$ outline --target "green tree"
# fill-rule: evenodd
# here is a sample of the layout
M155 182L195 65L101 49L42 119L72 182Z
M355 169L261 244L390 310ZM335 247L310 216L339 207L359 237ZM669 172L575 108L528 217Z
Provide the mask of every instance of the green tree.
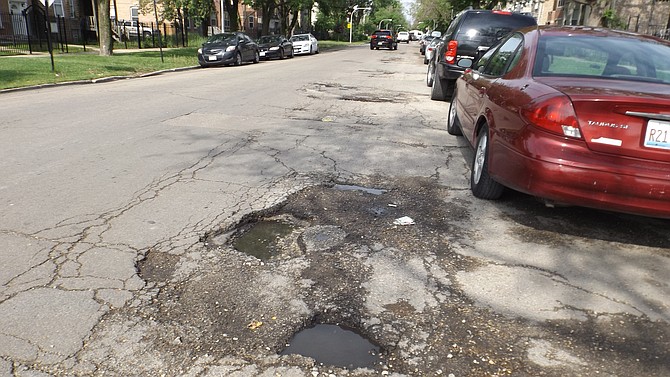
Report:
M193 17L195 21L195 25L201 28L201 35L206 35L210 25L210 15L216 10L214 0L157 0L159 21L160 22L168 21L169 22L183 24L183 20L189 17ZM140 0L140 12L146 15L150 15L154 13L153 0Z

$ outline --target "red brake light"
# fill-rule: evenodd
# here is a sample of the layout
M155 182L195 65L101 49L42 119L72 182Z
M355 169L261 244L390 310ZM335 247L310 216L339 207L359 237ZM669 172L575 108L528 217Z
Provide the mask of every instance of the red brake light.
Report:
M532 103L526 107L521 109L521 114L533 125L550 132L564 136L581 139L582 138L577 117L572 104L569 98L563 95L559 95L545 99L541 99Z
M509 11L495 10L493 11L492 12L492 13L499 14L507 15L511 15L513 13Z
M454 64L456 59L456 55L458 43L456 40L450 40L447 45L447 49L445 53L445 61L450 64Z

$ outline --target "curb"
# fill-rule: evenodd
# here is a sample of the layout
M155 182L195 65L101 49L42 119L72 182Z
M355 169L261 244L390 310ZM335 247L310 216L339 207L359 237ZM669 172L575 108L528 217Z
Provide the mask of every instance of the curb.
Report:
M127 79L148 77L157 76L166 73L185 71L193 69L199 69L199 66L189 66L185 67L173 68L130 76L112 76L96 79L86 80L70 81L55 83L43 84L23 87L3 89L0 90L0 94L47 88L61 86L78 85L102 83Z

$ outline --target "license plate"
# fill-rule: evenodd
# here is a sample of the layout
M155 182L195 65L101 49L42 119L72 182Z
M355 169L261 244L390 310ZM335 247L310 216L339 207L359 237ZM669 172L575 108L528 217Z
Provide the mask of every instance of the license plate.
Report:
M267 54L266 53L265 51L261 51L260 54L261 57L263 57Z
M664 121L653 120L649 120L647 126L644 143L644 147L663 149L670 149L670 122Z
M380 41L378 41L377 44L380 45L384 44L384 42Z
M217 57L214 55L209 56L207 57L209 61L213 61L217 60Z

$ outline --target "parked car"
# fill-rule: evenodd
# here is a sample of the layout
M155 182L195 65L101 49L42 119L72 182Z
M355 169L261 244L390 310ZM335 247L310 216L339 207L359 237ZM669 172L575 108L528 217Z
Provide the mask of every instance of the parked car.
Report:
M426 46L424 56L424 64L428 64L429 62L432 58L434 54L434 50L438 47L438 44L442 42L441 38L433 38L430 43Z
M380 47L387 48L393 50L397 50L397 42L394 38L393 32L390 30L377 30L371 35L370 42L370 49L377 49L377 51Z
M435 37L429 34L424 34L420 40L419 41L419 51L421 55L425 55L425 50L427 46Z
M536 27L514 32L486 53L458 79L447 119L447 131L454 135L463 135L475 150L471 174L471 191L477 198L498 199L506 187L538 197L552 205L573 205L670 219L670 42L654 37L590 27ZM466 68L472 60L463 58L458 63Z
M267 59L276 58L283 59L287 57L291 58L294 57L294 50L293 43L285 37L281 35L265 35L267 36L262 36L258 39L257 43L259 47L260 55L261 59Z
M410 33L410 39L413 40L420 40L423 36L423 32L419 30L411 30Z
M242 32L227 32L210 36L208 39L197 52L198 59L200 66L204 67L218 65L240 65L244 62L249 62L258 63L260 60L260 54L258 46L248 35Z
M404 42L408 44L410 41L410 33L406 31L401 31L397 33L397 42Z
M310 33L305 34L296 34L291 37L290 40L293 44L294 54L298 55L301 54L319 54L318 42L316 38Z
M137 21L129 21L119 20L116 28L114 31L118 33L121 37L127 40L131 38L137 38L138 35L142 35L143 38L150 38L154 33L158 33L159 31L148 26L144 24Z
M431 100L445 100L451 97L456 79L465 71L457 62L461 59L474 59L512 31L523 27L537 25L536 20L531 16L505 11L473 10L467 10L458 14L442 37L443 42L435 53L434 78L431 91Z

